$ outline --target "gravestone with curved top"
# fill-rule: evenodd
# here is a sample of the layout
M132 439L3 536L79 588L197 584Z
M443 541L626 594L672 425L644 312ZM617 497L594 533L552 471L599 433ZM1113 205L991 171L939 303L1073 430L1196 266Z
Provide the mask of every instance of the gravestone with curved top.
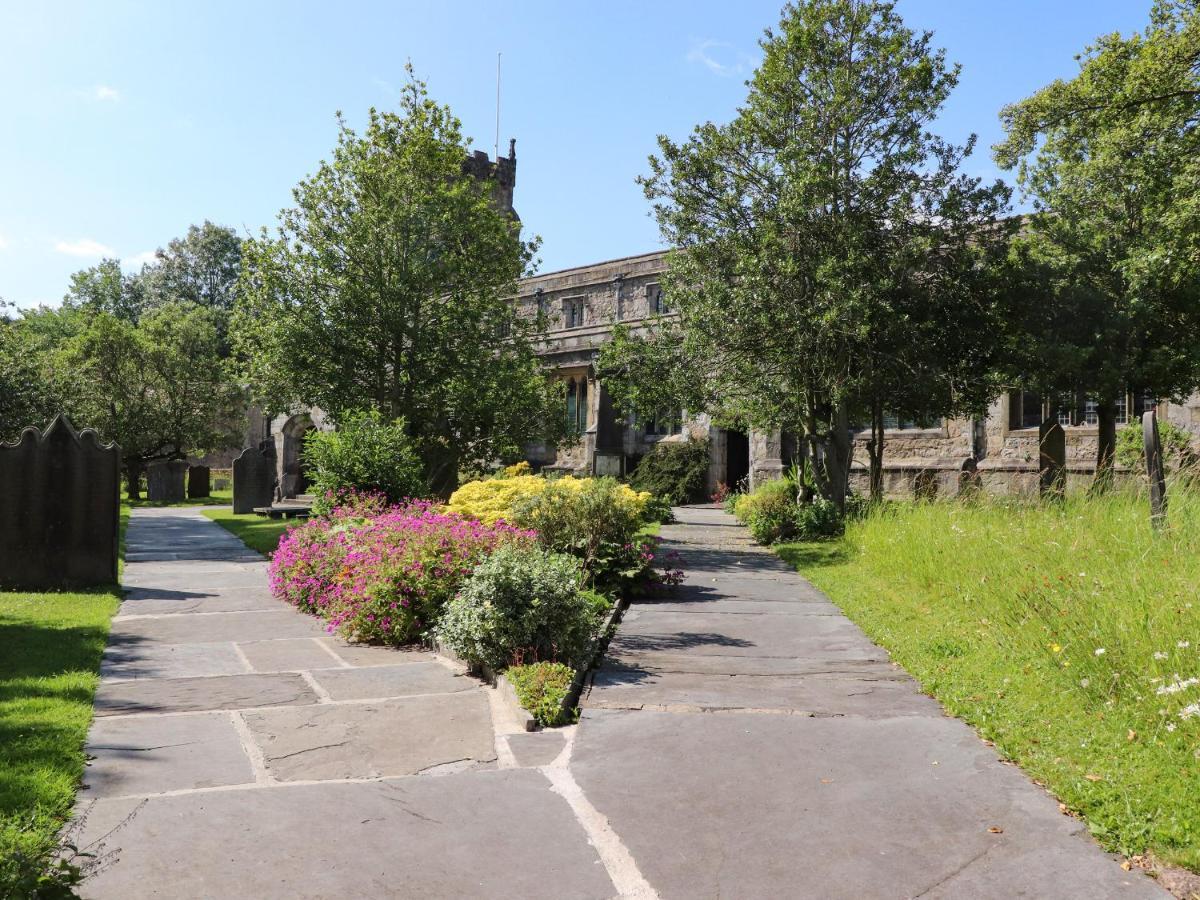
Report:
M274 450L261 444L259 448L246 448L233 462L233 513L238 514L252 513L256 508L269 507L273 503L276 468L276 460Z
M115 444L102 445L95 431L88 429L78 433L66 417L59 414L43 432L33 426L25 428L17 442L0 446L0 587L30 590L75 589L117 583L119 533L120 448Z
M152 463L147 469L147 496L150 501L168 503L179 503L185 500L185 479L188 469L187 463L181 459Z
M1151 524L1157 529L1166 524L1167 510L1167 499L1162 447L1157 424L1157 416L1154 410L1144 412L1142 420L1143 445L1150 490Z
M1066 448L1065 431L1056 419L1050 418L1042 422L1039 428L1039 481L1041 495L1046 498L1061 499L1065 496L1066 484Z

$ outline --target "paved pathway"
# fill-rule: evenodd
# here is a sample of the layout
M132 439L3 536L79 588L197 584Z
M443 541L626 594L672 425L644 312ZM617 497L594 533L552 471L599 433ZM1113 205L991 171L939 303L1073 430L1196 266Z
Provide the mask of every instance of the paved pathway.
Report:
M950 718L819 592L771 554L752 545L732 518L715 508L677 509L679 524L662 528L666 545L682 553L687 583L672 597L631 607L585 702L570 766L575 779L627 848L644 878L664 897L890 897L1165 897L1149 878L1124 871L1093 842L1080 822L1059 814L1056 802L1013 766L1002 764L965 724Z
M524 735L496 694L429 653L349 646L326 635L315 621L269 598L263 560L193 509L137 510L130 524L124 600L104 660L81 805L88 810L84 841L104 836L113 858L83 888L89 897L480 897L495 898L722 897L1162 897L1150 880L1122 871L1044 794L929 699L819 593L770 555L749 545L727 517L714 510L687 509L663 535L684 554L689 581L676 596L632 607L588 696L580 726Z

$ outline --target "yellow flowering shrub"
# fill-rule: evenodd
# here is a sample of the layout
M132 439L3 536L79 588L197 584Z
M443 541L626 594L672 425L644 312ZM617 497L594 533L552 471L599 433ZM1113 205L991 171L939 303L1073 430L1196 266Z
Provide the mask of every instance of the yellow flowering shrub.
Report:
M503 477L509 478L533 474L529 462L521 461L513 465L508 466L503 469Z
M453 493L447 506L447 510L479 521L490 525L500 519L511 520L513 508L524 501L541 495L550 481L544 476L525 475L475 481L465 484ZM641 516L651 496L648 492L638 492L626 485L622 484L617 487L617 496ZM592 479L564 476L553 481L563 490L580 491Z

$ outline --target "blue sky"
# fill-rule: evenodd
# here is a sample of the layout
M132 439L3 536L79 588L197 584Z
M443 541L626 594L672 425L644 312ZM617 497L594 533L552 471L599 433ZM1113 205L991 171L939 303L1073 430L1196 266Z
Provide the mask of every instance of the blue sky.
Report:
M352 2L54 2L0 0L0 297L23 306L59 302L72 272L113 254L135 269L147 254L206 218L249 233L272 223L294 187L335 144L337 109L356 125L370 106L393 106L409 58L437 100L450 104L479 149L494 149L496 52L503 52L501 147L517 138L516 205L528 231L542 236L541 272L647 251L660 244L636 179L659 133L682 138L698 121L726 121L745 94L744 82L758 59L757 39L778 19L780 0L682 0L476 3ZM1073 55L1099 33L1141 29L1151 0L901 0L898 7L911 27L933 29L937 43L965 68L938 130L956 140L978 132L981 146L968 165L975 174L996 175L986 148L999 137L997 110L1054 78L1073 74Z

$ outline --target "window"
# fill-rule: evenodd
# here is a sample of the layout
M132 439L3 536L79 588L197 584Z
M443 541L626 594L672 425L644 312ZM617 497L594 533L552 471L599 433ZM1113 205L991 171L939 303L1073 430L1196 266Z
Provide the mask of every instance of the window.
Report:
M921 429L932 428L937 428L942 426L943 420L939 417L931 419L925 422L919 422L915 420L906 419L902 419L893 414L885 413L883 417L883 425L886 430Z
M569 298L563 301L563 314L564 324L566 328L574 328L581 327L585 324L586 312L586 304L584 298Z
M669 308L664 297L663 291L660 285L656 283L646 285L647 306L650 315L663 315L669 313Z
M1077 426L1096 427L1099 422L1099 403L1095 398L1066 395L1058 400L1056 421L1064 427ZM1046 405L1039 394L1028 392L1011 392L1010 397L1010 429L1039 427ZM1139 419L1144 412L1157 406L1157 400L1144 391L1129 391L1114 399L1115 422L1118 427Z
M586 377L568 379L567 385L566 408L567 429L570 434L578 435L586 431L588 424L588 390Z
M663 437L682 433L683 411L666 411L649 417L642 418L640 422L645 437Z
M1009 429L1034 428L1039 427L1043 419L1044 400L1039 393L1015 391L1010 393Z

